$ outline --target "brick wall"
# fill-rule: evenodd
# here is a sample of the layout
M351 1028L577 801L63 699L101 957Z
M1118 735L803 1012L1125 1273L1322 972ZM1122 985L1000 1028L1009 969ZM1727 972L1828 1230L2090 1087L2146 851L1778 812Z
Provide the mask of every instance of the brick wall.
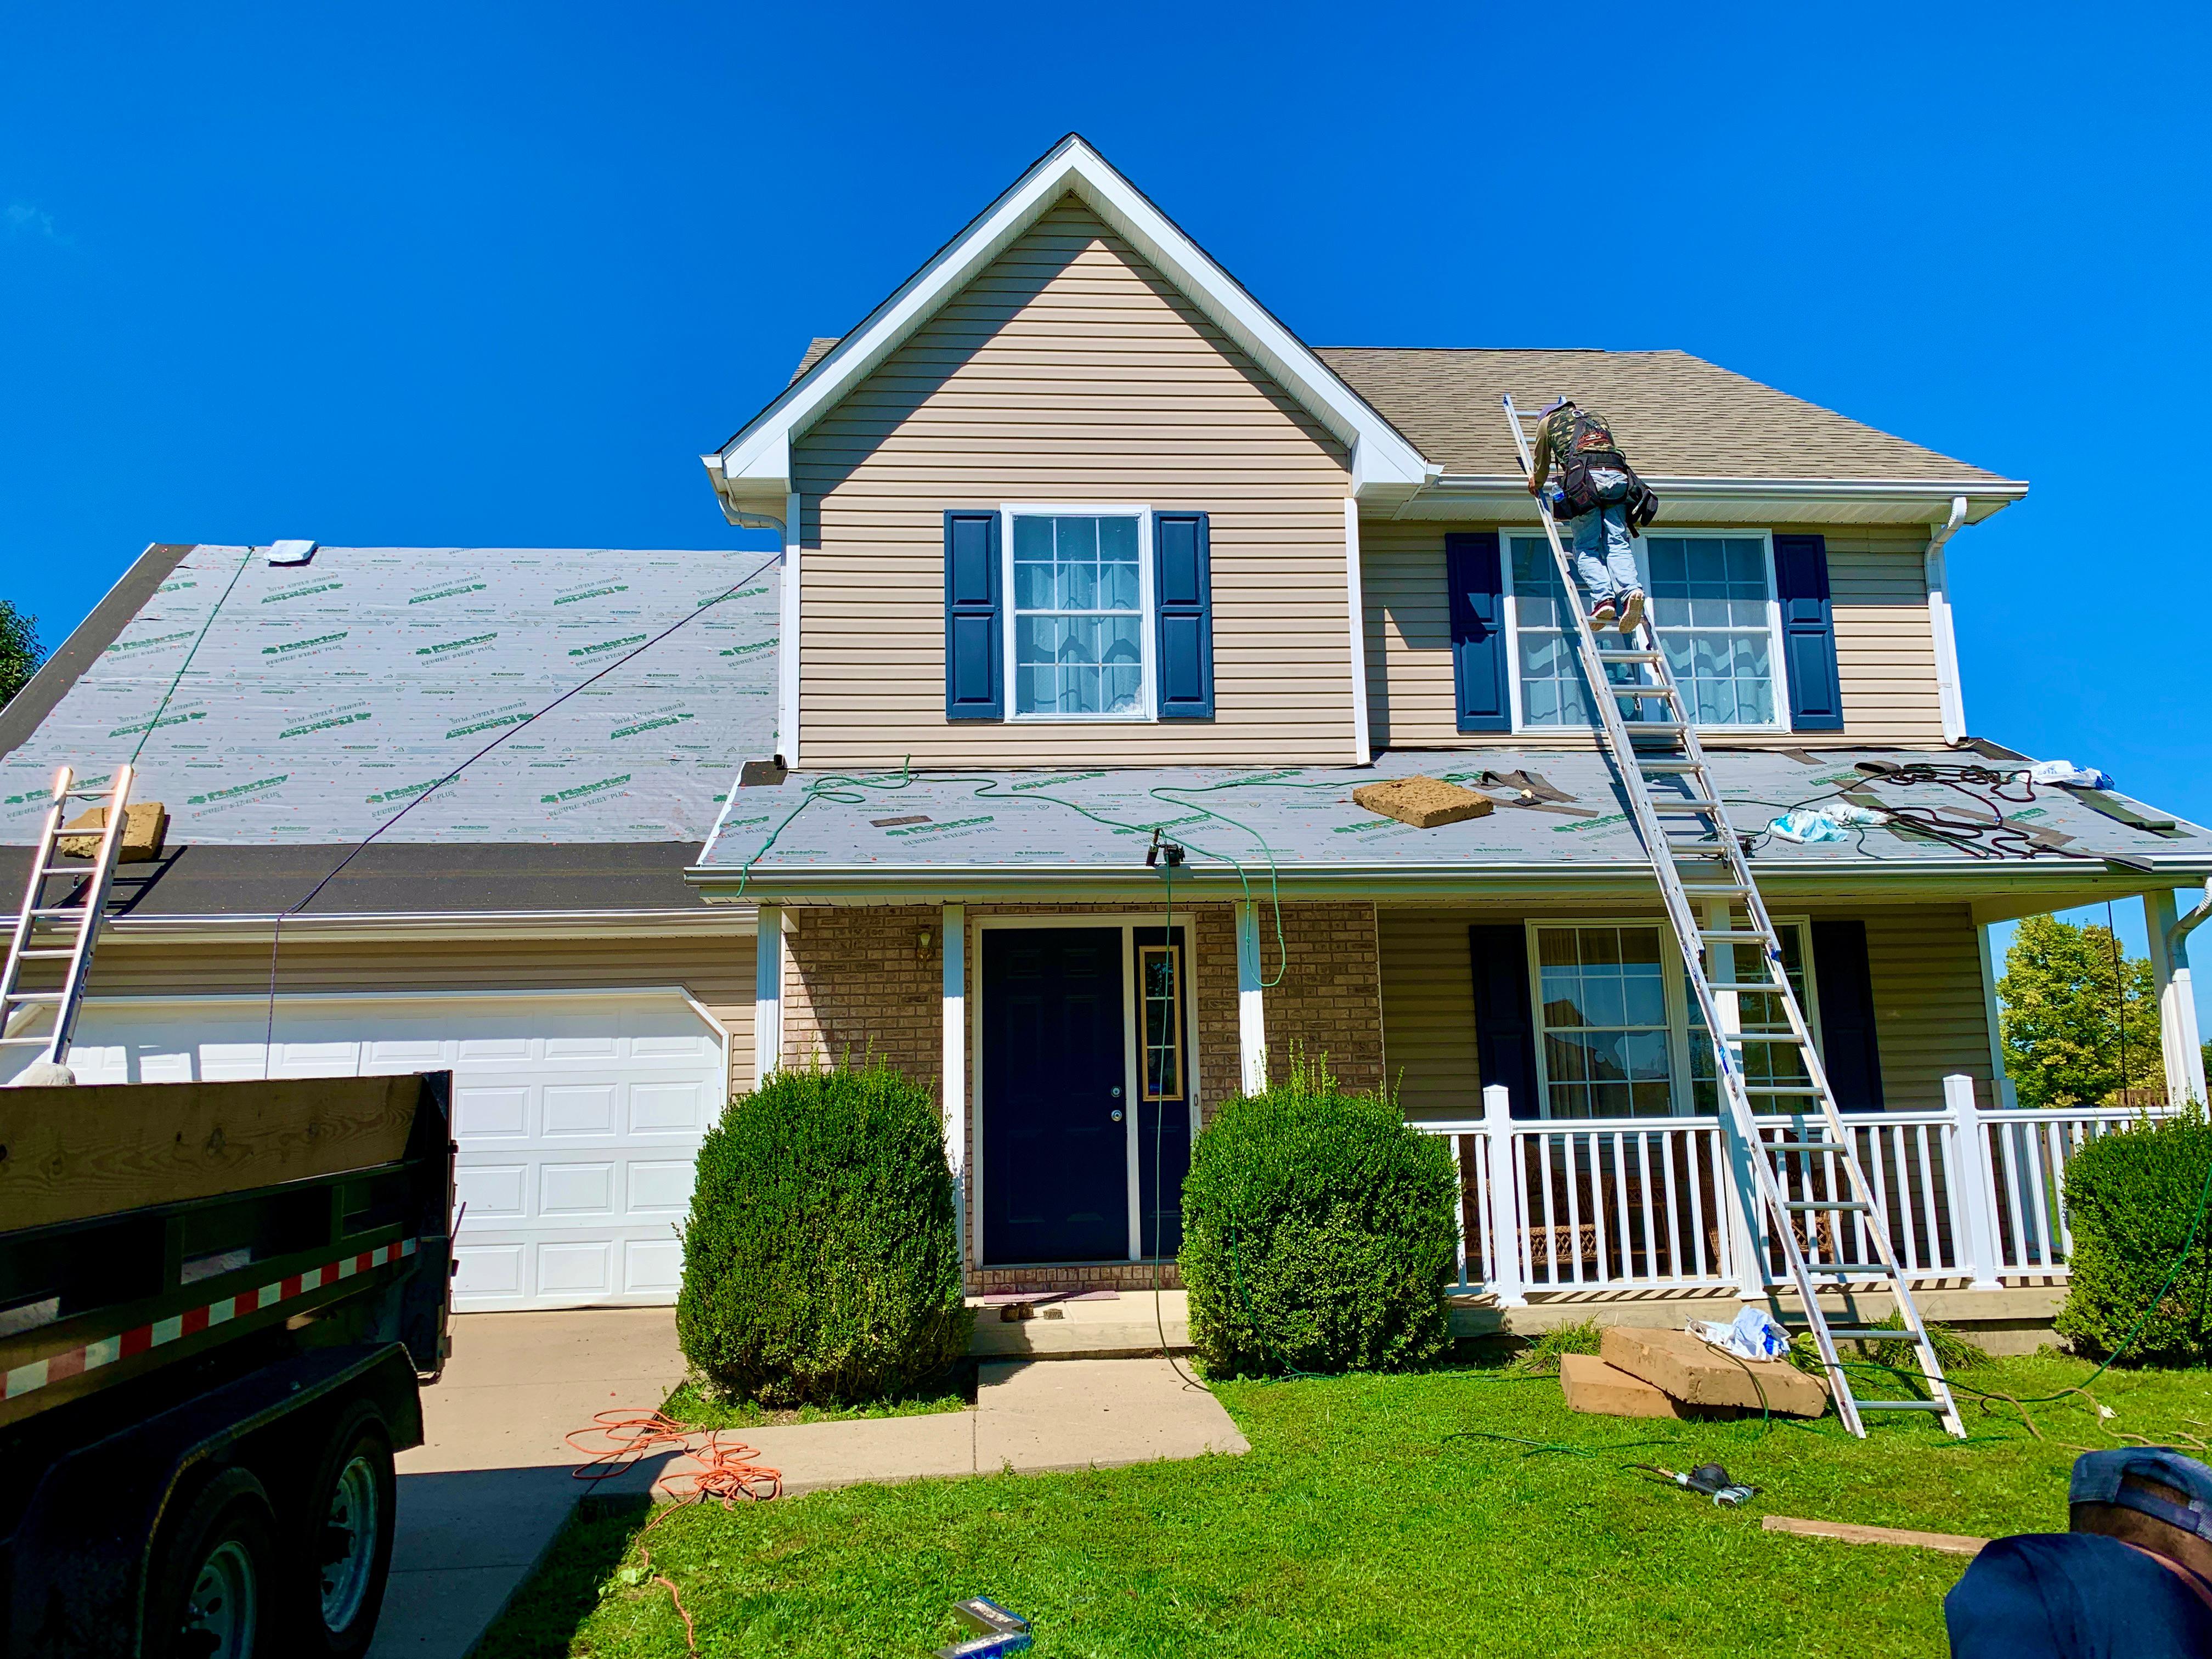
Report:
M1270 1078L1286 1078L1294 1044L1310 1059L1326 1055L1330 1070L1349 1089L1379 1088L1385 1076L1376 908L1364 903L1284 905L1281 918L1287 960L1278 958L1272 913L1264 908L1260 914L1262 978L1281 972L1280 982L1265 991L1265 1017Z
M795 1066L878 1057L935 1091L941 1068L942 966L937 934L942 913L934 906L889 908L810 908L797 912L798 929L787 934L783 1064ZM918 938L925 928L933 935L927 957L917 956Z

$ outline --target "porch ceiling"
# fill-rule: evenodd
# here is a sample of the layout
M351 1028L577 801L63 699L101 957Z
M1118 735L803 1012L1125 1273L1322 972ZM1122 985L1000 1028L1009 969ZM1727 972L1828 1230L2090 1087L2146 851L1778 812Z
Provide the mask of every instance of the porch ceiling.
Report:
M1594 750L1484 750L1386 753L1373 767L793 775L781 785L738 790L689 876L708 902L1159 901L1164 878L1143 861L1154 828L1188 850L1174 890L1188 899L1280 896L1414 903L1450 897L1649 897L1650 874L1607 757ZM2212 832L2117 794L2000 782L2026 761L1990 744L1977 751L1823 750L1708 751L1736 823L1749 831L1792 805L1849 796L1875 805L1943 812L1952 823L1984 826L1958 844L1888 827L1860 830L1846 842L1800 846L1763 838L1753 856L1771 897L1872 902L1948 898L2032 910L2201 882L2212 873ZM1351 800L1358 785L1418 772L1474 787L1501 803L1492 815L1425 831L1371 814ZM1908 780L1872 775L1866 766L1936 768Z

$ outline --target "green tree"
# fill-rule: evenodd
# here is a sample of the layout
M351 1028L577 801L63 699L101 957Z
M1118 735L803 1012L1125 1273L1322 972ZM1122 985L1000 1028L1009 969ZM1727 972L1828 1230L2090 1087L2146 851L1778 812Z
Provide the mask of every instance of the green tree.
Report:
M45 654L37 636L36 618L22 612L9 601L0 599L0 707L4 707L33 675Z
M2002 1004L1999 1018L2006 1066L2023 1107L2039 1108L2104 1101L2120 1089L2159 1085L2164 1081L2158 1015L2148 961L2122 953L2111 930L2101 925L2073 926L2047 915L2026 918L2019 926L1997 988Z

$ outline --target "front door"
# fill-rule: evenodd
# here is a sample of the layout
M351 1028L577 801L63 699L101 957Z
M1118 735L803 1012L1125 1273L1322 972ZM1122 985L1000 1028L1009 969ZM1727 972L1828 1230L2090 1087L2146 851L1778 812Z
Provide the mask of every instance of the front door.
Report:
M985 1261L998 1263L1126 1260L1130 1248L1122 933L1119 927L992 928L981 932L983 1197Z

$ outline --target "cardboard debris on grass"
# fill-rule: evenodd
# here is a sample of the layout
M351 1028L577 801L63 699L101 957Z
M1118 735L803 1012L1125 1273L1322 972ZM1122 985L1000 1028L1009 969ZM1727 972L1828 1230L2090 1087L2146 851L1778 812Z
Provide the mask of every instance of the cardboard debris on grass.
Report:
M1824 1382L1785 1361L1743 1361L1713 1347L1687 1331L1611 1326L1603 1329L1600 1356L1562 1356L1562 1393L1570 1409L1632 1417L1674 1417L1761 1410L1781 1415L1817 1418L1826 1412L1829 1400Z

